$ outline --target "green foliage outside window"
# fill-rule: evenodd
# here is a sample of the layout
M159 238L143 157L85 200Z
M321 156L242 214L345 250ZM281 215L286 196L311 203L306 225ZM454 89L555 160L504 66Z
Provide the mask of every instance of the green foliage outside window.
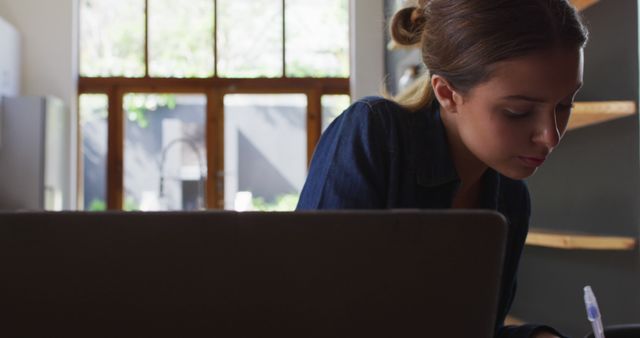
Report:
M95 77L143 77L145 73L145 35L149 38L149 77L159 77L196 78L213 76L214 63L218 64L218 76L247 78L283 76L282 61L286 60L286 77L349 77L348 42L348 0L286 0L284 14L279 0L218 0L218 9L214 8L213 0L194 0L188 1L166 0L149 0L149 33L145 34L145 0L80 0L80 72L82 76ZM286 58L282 53L282 21L284 17L286 28ZM214 60L214 42L217 38L218 60ZM213 22L213 11L217 9L219 22ZM217 37L212 35L217 24Z
M107 207L106 202L102 199L93 199L86 210L88 211L95 212L106 211ZM123 209L125 211L138 211L139 207L137 203L133 199L129 197L125 199Z
M176 108L176 96L172 94L155 94L151 95L137 94L129 94L124 97L124 106L128 120L137 123L140 128L147 128L149 124L149 121L146 114L157 110L158 108L165 107L172 110Z
M299 194L284 194L282 195L278 195L273 202L267 202L264 198L260 197L253 198L252 202L253 206L256 211L291 211L295 210L297 204L299 199Z
M117 76L132 77L140 77L144 75L144 0L80 0L80 72L82 76L101 77Z

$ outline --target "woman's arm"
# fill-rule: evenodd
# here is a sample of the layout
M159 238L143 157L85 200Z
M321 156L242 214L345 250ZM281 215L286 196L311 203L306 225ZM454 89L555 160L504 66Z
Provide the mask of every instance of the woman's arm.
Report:
M511 285L505 295L506 303L502 313L498 315L501 324L509 312L516 295L517 285L517 273L519 264L528 232L531 210L531 204L529 191L525 183L521 181L506 181L502 184L507 184L512 195L510 200L511 202L508 209L512 217L510 226L511 248L508 254L512 256L507 258L511 263L512 267L508 270L512 271L511 280L503 281ZM534 324L526 324L517 326L508 326L500 325L497 329L495 337L500 338L540 338L565 337L553 328L546 325Z

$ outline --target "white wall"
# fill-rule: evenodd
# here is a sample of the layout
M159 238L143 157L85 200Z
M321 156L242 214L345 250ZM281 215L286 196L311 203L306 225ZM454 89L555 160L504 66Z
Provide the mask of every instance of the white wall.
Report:
M384 19L384 0L350 0L350 32L351 96L354 101L364 96L373 95L380 95L383 87L385 66L384 61L384 55L385 51L384 38L386 31Z
M21 90L21 95L34 96L51 95L61 98L69 111L68 126L67 130L71 131L67 138L67 142L71 156L68 160L69 166L69 180L67 184L69 191L65 206L75 208L76 192L76 161L77 149L76 140L77 130L76 126L77 68L77 7L77 0L0 0L0 15L15 27L20 32L22 49Z

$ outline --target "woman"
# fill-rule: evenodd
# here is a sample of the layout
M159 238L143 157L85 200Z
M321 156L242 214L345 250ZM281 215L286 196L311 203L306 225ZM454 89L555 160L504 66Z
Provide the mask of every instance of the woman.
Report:
M317 147L297 209L459 208L487 208L502 212L509 222L508 241L495 337L556 337L561 335L550 327L537 325L507 326L502 325L515 295L517 267L528 229L530 210L529 193L523 180L533 174L559 143L566 129L574 98L583 82L583 49L587 40L587 32L574 8L565 0L422 0L415 6L400 10L392 19L391 30L393 40L402 45L419 45L428 73L413 96L398 97L395 101L373 97L358 100L332 123L323 135Z

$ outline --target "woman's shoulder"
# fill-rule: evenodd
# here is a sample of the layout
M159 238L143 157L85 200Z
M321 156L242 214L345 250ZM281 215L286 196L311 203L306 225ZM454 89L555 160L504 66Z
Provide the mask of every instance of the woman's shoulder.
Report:
M396 102L390 99L378 96L367 96L354 101L348 109L343 114L346 119L354 121L369 121L380 125L385 130L405 129L416 124L415 120L420 118L422 114L411 112Z
M381 114L388 114L409 113L406 109L393 100L384 97L378 96L367 96L357 100L352 103L351 108L359 109L361 110L363 109L369 112Z
M397 105L397 103L391 99L380 96L377 96L373 95L371 96L366 96L358 99L352 104L361 104L366 105L373 109L374 107L379 105L388 104Z

